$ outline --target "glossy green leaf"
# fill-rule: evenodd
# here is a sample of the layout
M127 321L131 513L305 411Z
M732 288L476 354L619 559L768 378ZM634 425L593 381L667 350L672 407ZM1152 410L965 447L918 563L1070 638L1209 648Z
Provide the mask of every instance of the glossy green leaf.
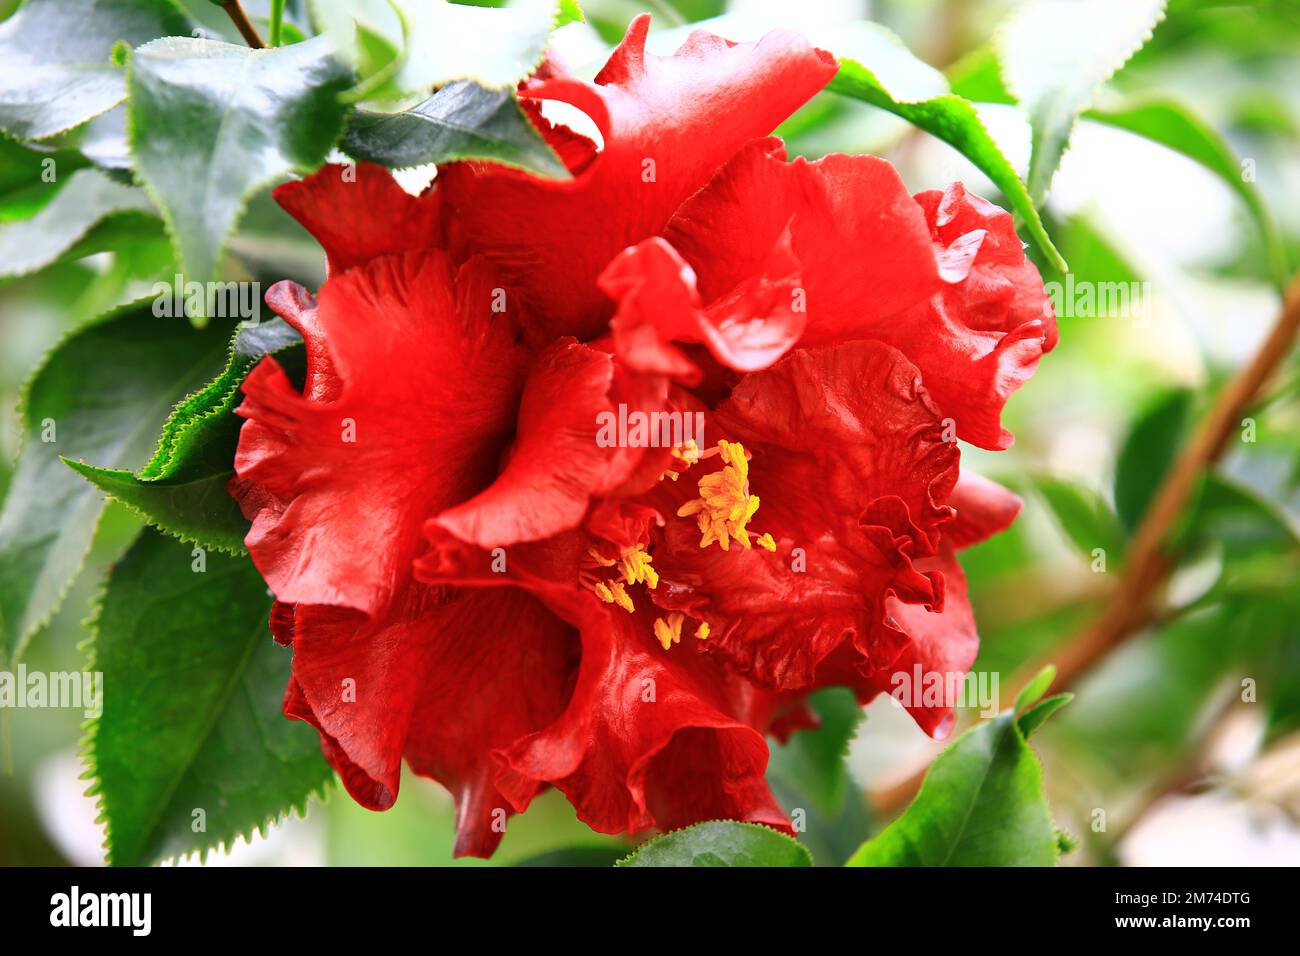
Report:
M470 80L490 89L507 90L532 73L541 61L553 29L583 18L576 0L514 0L502 7L473 6L440 0L391 0L396 19L363 0L316 0L326 11L327 29L345 61L356 65L363 81L352 96L378 96L391 100L410 95L425 95L437 87L456 80ZM386 58L389 49L400 51L391 60Z
M731 821L710 821L672 832L648 841L617 864L621 867L799 867L812 865L811 854L794 839L765 826Z
M217 270L224 243L242 215L248 196L257 189L318 166L343 132L346 109L337 98L351 83L351 73L333 58L324 37L277 49L251 50L230 44L200 39L164 39L141 46L132 56L129 70L130 136L139 176L162 211L187 281L209 282Z
M290 672L290 651L274 643L267 624L271 601L260 575L247 558L207 554L147 529L110 575L94 621L89 670L103 673L103 712L91 725L85 751L106 825L108 858L113 865L145 865L170 857L232 844L295 809L302 811L309 797L325 786L333 775L321 754L318 734L307 724L285 718L280 708Z
M1073 699L1074 695L1070 693L1061 693L1047 698L1033 705L1023 712L1018 719L1018 725L1021 733L1027 741L1049 718Z
M1220 548L1225 559L1248 558L1280 553L1300 554L1300 523L1283 504L1271 500L1258 490L1224 473L1213 472L1204 475L1195 503L1195 512L1187 522L1185 537L1195 540L1211 540Z
M1035 205L1042 205L1079 116L1090 106L1098 90L1150 37L1152 31L1162 18L1166 0L1091 0L1087 4L1068 0L1032 0L1018 9L1002 27L997 42L1004 81L1029 118L1032 135L1032 150L1026 182Z
M1136 419L1122 445L1116 463L1114 493L1117 514L1127 531L1135 530L1181 446L1192 410L1193 394L1189 390L1175 389L1161 394Z
M249 523L227 491L242 420L232 411L241 399L240 387L249 370L265 355L274 354L292 369L304 363L301 336L280 319L238 330L225 369L212 381L177 406L163 427L154 457L138 473L68 461L72 468L111 497L122 502L151 525L182 540L229 553L241 553Z
M468 80L449 84L423 103L404 112L388 113L360 110L352 115L341 149L354 158L398 169L426 164L472 159L493 161L551 178L568 178L568 172L554 151L546 144L508 90L490 90Z
M1049 665L1040 670L1019 692L1014 703L1013 710L1018 713L1028 708L1038 702L1050 687L1056 676L1055 666Z
M20 139L44 139L77 126L117 105L127 94L123 71L111 61L112 50L120 41L132 46L165 36L190 34L191 23L170 0L30 0L0 28L0 129Z
M29 637L57 607L67 585L79 568L104 505L102 495L62 464L60 458L87 459L115 467L137 467L152 451L158 430L175 403L211 379L224 361L229 332L220 326L197 332L184 321L154 317L149 300L121 308L71 334L47 357L24 391L24 444L0 517L0 615L4 658L15 660Z
M1032 708L1051 680L1051 671L1043 671L1018 698L1017 705L1031 708L1018 719L1012 710L965 733L936 759L927 773L920 792L904 813L879 834L865 843L849 861L848 866L1055 866L1060 853L1059 839L1044 794L1041 768L1027 741L1020 720L1032 731L1059 705L1054 697Z
M1099 494L1075 482L1048 476L1037 476L1032 479L1033 487L1040 493L1067 536L1084 556L1091 557L1094 549L1101 548L1109 555L1117 557L1124 551L1124 531L1111 507Z
M863 714L854 694L846 688L832 688L811 694L808 702L817 714L822 725L814 729L797 731L784 746L773 748L768 770L769 776L776 775L788 784L795 785L823 814L834 815L843 805L850 786L850 780L845 760L850 743Z
M88 165L87 160L75 151L49 148L42 145L23 145L0 134L0 224L30 218L46 206L57 194L56 183L64 181L79 169Z
M154 218L157 214L147 195L138 188L124 185L93 169L82 169L73 173L49 203L30 219L0 225L0 277L24 275L45 267L72 249L97 225L113 217L128 216Z
M840 59L841 69L827 88L889 111L950 144L989 177L1021 219L1029 238L1053 267L1065 272L1066 266L1045 229L1025 184L985 127L973 103L950 92L944 76L911 55L895 36L874 24L858 24L838 37L831 49Z
M1187 106L1167 99L1152 99L1134 102L1108 104L1085 113L1085 118L1129 131L1172 149L1194 160L1216 175L1243 200L1258 225L1268 254L1271 275L1279 288L1284 288L1290 278L1285 249L1275 220L1248 170L1223 138Z

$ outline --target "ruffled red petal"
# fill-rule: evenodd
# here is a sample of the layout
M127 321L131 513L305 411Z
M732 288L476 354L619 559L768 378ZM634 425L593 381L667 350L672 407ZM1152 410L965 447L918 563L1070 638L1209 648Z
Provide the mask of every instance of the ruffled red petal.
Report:
M696 31L673 57L658 57L644 53L649 17L634 19L625 38L592 85L570 78L553 78L521 89L524 98L564 100L587 113L601 130L604 149L568 182L544 181L501 166L454 163L441 172L439 188L449 230L459 247L488 254L535 314L537 336L543 342L568 333L584 339L598 335L613 309L596 285L597 276L615 254L628 246L660 232L678 206L711 178L722 163L751 138L767 134L829 81L837 69L834 59L789 31L774 31L757 42L736 44Z
M582 820L599 832L638 832L648 828L671 829L704 819L730 818L767 824L790 832L788 817L774 799L763 777L769 754L762 730L753 726L756 716L770 717L771 705L708 659L684 646L665 652L650 635L653 615L640 609L636 615L598 605L590 610L582 626L582 664L569 706L554 724L502 751L512 774L498 783L521 811L539 783L551 783L566 794Z
M599 277L599 285L620 304L611 325L617 355L628 367L645 373L663 375L693 385L702 379L701 369L672 342L705 344L717 362L740 373L766 368L791 349L804 330L805 315L800 305L800 266L792 251L788 229L779 237L762 269L705 310L696 291L694 273L666 240L656 237L644 241L617 256Z
M874 157L831 155L811 163L800 158L788 163L779 139L753 140L673 216L664 235L695 270L703 300L711 304L766 271L772 250L789 228L806 295L807 323L800 344L814 346L874 337L878 327L896 313L928 299L943 286L924 218L891 164Z
M306 178L277 187L273 194L278 203L307 229L325 250L330 275L340 273L383 255L400 253L440 245L438 201L436 190L419 197L407 194L385 168L365 162L352 165L328 164Z
M969 603L965 576L952 548L945 546L938 555L917 562L918 569L941 575L943 596L942 607L927 607L890 598L888 608L898 627L907 636L902 651L889 668L888 683L882 686L878 676L873 689L888 693L898 686L892 676L904 673L915 685L914 674L941 675L947 684L955 684L955 675L965 675L975 661L979 642L973 611ZM903 704L922 729L940 739L946 737L952 726L953 700L934 705L914 696Z
M945 542L958 550L974 545L1009 528L1021 510L1023 503L1019 497L1000 485L973 472L963 470L948 502L955 512L953 521L945 527L943 533Z
M246 378L239 414L248 419L241 431L231 491L253 523L245 542L274 595L287 603L333 605L379 615L410 574L411 563L422 546L421 525L426 517L467 498L487 484L512 428L525 365L510 316L490 312L494 279L479 261L454 270L444 253L430 252L378 259L328 280L309 324L297 316L308 342L308 355L328 351L329 376L337 375L337 396L325 402L297 392L273 358L265 358Z
M489 856L499 842L512 806L495 788L500 766L492 752L548 725L560 715L571 693L578 655L576 633L525 592L515 588L465 591L439 604L439 591L413 585L383 622L373 622L352 611L299 605L295 608L293 678L284 708L287 715L308 721L321 732L323 751L355 800L371 809L385 810L396 800L403 757L416 773L435 779L451 791L457 806L456 855Z
M590 498L610 492L629 479L646 453L645 447L627 447L601 440L603 421L617 420L620 408L647 414L662 409L667 385L641 381L629 383L616 376L615 361L609 353L563 338L544 350L535 360L523 392L515 442L503 471L489 487L472 499L438 514L436 520L463 540L487 548L538 540L575 527L585 514Z
M1008 448L1015 438L1000 424L1001 412L1009 397L1031 377L1042 354L1054 347L1057 340L1055 317L1036 267L1026 258L1009 213L968 192L959 182L945 190L920 193L915 199L924 212L947 283L941 291L880 330L879 337L899 347L921 368L925 383L946 416L954 420L957 436L978 446L996 450Z

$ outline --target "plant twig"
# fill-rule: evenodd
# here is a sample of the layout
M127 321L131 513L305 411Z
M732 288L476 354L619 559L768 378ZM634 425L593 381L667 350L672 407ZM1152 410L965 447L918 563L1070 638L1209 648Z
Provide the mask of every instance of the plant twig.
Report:
M1250 361L1224 386L1192 439L1188 442L1159 487L1129 547L1119 585L1110 596L1099 618L1068 642L1019 670L1012 680L1012 697L1049 662L1056 666L1054 685L1058 690L1072 686L1115 647L1150 623L1155 615L1155 598L1176 563L1166 549L1168 538L1189 501L1203 472L1220 458L1235 428L1294 344L1300 329L1300 279L1291 285L1275 325ZM900 783L871 795L871 803L878 815L890 815L905 806L918 791L925 774L924 769Z
M223 0L222 7L230 18L250 48L257 49L265 48L265 44L242 7L239 0Z

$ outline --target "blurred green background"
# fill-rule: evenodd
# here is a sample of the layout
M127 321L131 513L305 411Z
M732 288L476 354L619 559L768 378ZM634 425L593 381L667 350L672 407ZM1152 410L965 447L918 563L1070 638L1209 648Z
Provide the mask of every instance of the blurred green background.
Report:
M1013 449L996 455L964 447L962 465L1009 485L1026 499L1014 529L964 554L983 641L977 669L1000 673L1005 697L1015 669L1075 635L1114 586L1126 540L1176 449L1226 378L1252 353L1281 307L1259 228L1237 191L1188 157L1118 128L1082 121L1044 209L1049 232L1070 265L1073 283L1134 283L1127 307L1060 317L1061 343L1007 407L1006 423L1018 437ZM1201 489L1187 521L1180 559L1156 626L1130 640L1076 687L1077 700L1035 738L1057 820L1080 843L1066 864L1300 863L1300 364L1292 354L1212 479ZM1221 3L1175 0L1154 36L1104 92L1127 101L1160 95L1184 103L1230 144L1275 219L1291 263L1300 258L1300 7L1290 2ZM800 3L706 0L589 0L588 23L565 26L555 42L569 64L596 65L633 16L647 10L664 30L730 11L826 33L865 17L884 24L973 100L989 95L988 44L1014 4L1003 0L812 0ZM124 213L94 226L70 252L36 273L0 281L0 491L17 452L19 389L43 354L71 327L173 275L171 250L156 218ZM820 863L839 863L879 824L871 799L925 764L938 749L890 701L876 701L861 721L845 695L827 691L816 698L826 728L775 751L770 775L781 799L810 813L805 841ZM101 839L77 758L78 713L44 709L0 716L0 864L97 864ZM273 864L443 864L450 861L453 810L443 790L410 776L393 811L371 814L340 794L210 862ZM782 128L792 154L873 153L890 159L914 191L958 180L1001 203L994 185L952 148L888 113L823 93ZM100 578L137 532L137 520L114 506L102 522L92 554L58 613L30 645L29 669L80 670L82 629ZM269 281L289 276L317 286L324 266L314 243L262 194L239 230L227 269ZM628 844L586 831L560 795L551 792L511 825L493 866L538 859L606 862ZM1007 155L1023 170L1029 154L1029 129L1016 109L990 101L979 112ZM20 218L51 191L26 191L15 153L0 164L1 219ZM215 33L237 39L219 9L197 0L184 6ZM1096 570L1096 547L1106 548L1107 570Z

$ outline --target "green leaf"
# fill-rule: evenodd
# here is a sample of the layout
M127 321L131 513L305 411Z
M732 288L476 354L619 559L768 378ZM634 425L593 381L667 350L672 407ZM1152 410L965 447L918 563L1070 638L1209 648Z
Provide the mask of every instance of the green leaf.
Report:
M1117 556L1123 553L1124 532L1113 510L1099 494L1075 482L1048 476L1034 476L1032 480L1033 487L1040 493L1068 537L1085 556L1091 556L1094 549L1103 548L1108 555Z
M1018 725L1021 733L1027 740L1049 718L1073 699L1074 695L1070 693L1061 693L1045 699L1026 710L1018 716Z
M1003 80L1029 117L1033 144L1027 177L1028 192L1037 206L1045 199L1079 115L1089 107L1098 89L1150 38L1152 30L1163 18L1165 0L1093 0L1087 4L1066 0L1035 0L1019 8L1001 28L997 40Z
M147 530L111 573L93 623L90 670L103 673L103 712L90 727L85 751L107 830L108 859L112 865L146 865L170 857L232 844L295 809L302 812L310 795L320 792L333 776L321 753L318 734L307 724L285 718L280 707L290 672L290 652L274 643L267 624L271 602L262 579L249 560L208 553L201 558L189 546Z
M240 329L233 341L225 370L205 387L176 406L163 428L154 456L138 473L68 461L71 467L105 493L118 500L155 527L182 540L229 553L241 553L249 524L226 489L233 472L233 460L242 421L233 410L240 400L240 387L249 370L264 356L274 354L293 369L305 361L300 335L280 319L275 319L257 326Z
M1050 687L1056 676L1056 668L1052 665L1047 665L1034 676L1018 694L1013 707L1014 712L1019 713L1025 710L1037 702Z
M1088 111L1086 118L1129 131L1165 146L1194 160L1216 175L1243 200L1257 224L1267 249L1272 277L1279 288L1285 288L1289 275L1285 247L1274 219L1252 177L1247 177L1241 162L1226 141L1212 128L1185 105L1166 99L1151 99L1135 102L1110 104Z
M905 812L878 835L865 843L849 861L847 866L1055 866L1060 853L1057 832L1044 796L1041 768L1012 711L970 729L936 759L926 776L919 794ZM1038 705L1045 708L1053 698ZM1037 712L1031 709L1022 720Z
M1117 514L1126 529L1131 532L1135 530L1174 459L1181 444L1192 411L1193 393L1184 389L1174 389L1163 393L1142 412L1132 426L1120 450L1116 463L1114 493Z
M43 139L71 129L112 108L127 95L122 71L111 60L112 51L120 41L133 46L161 36L190 34L191 23L170 0L30 0L0 27L0 128L19 139Z
M343 132L346 110L337 96L351 85L351 73L333 58L324 37L277 49L254 50L211 40L166 38L146 44L133 53L129 70L131 142L140 178L163 213L187 281L207 282L216 272L225 241L242 215L248 195L262 187L318 166Z
M552 30L583 18L576 0L517 0L499 8L466 5L439 0L393 0L392 7L400 24L400 36L393 34L391 17L367 18L369 4L348 0L325 0L319 5L329 7L328 19L345 61L356 64L364 80L351 97L378 96L389 99L425 94L442 85L457 80L470 80L490 89L508 90L532 73L542 60ZM388 49L401 51L386 61ZM374 65L374 73L366 73L368 63ZM349 29L356 20L358 28Z
M34 272L56 261L71 250L97 225L113 218L124 216L155 218L157 214L147 195L140 189L120 184L96 169L84 169L75 171L50 202L29 220L0 225L0 277L18 276Z
M845 688L833 688L810 694L809 702L820 719L821 725L815 729L796 732L785 746L773 749L768 773L779 775L785 783L798 784L801 795L810 799L823 814L834 815L843 806L850 784L845 758L863 712L852 691Z
M645 843L617 864L622 867L800 867L813 865L809 852L792 838L762 825L729 821L710 821L668 833Z
M50 183L50 176L66 176L89 164L86 159L74 151L24 146L0 134L0 222L10 222L29 218L47 205L57 193Z
M1258 558L1270 553L1300 553L1300 524L1284 506L1241 481L1224 473L1210 472L1203 477L1195 505L1195 512L1187 521L1188 534L1202 540L1212 540L1220 546L1226 560Z
M149 456L157 431L176 402L212 378L224 359L230 331L220 326L196 332L186 321L155 318L148 300L123 307L70 334L45 360L27 386L24 396L23 448L0 517L0 623L3 658L14 662L29 637L52 613L79 568L104 505L101 494L64 466L59 457L93 460L115 468L136 467Z
M550 178L568 178L568 171L523 113L510 91L492 91L467 80L446 85L422 104L404 112L387 113L359 110L353 114L340 149L355 158L398 169L427 164L469 159L490 160Z
M986 129L973 103L950 92L944 76L913 56L895 35L875 24L862 23L838 34L831 49L838 57L842 66L827 88L887 110L953 146L986 175L997 186L1020 219L1028 236L1051 266L1063 272L1068 268L1047 234L1031 197L1019 175Z

